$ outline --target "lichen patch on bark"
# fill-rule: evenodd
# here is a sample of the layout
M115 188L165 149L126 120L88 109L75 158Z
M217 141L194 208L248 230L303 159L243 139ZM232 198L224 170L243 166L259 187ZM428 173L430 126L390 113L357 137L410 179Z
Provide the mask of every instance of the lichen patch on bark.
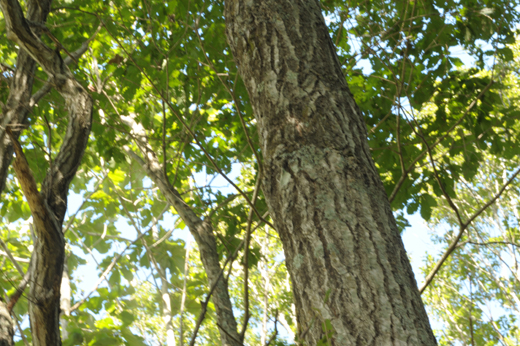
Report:
M346 83L317 1L275 0L251 1L227 0L225 11L228 41L253 105L264 156L264 176L263 189L273 220L284 246L287 267L291 277L300 333L309 345L316 345L323 337L323 325L330 322L334 329L332 345L436 345L417 287L416 283L387 198L370 153L364 121Z

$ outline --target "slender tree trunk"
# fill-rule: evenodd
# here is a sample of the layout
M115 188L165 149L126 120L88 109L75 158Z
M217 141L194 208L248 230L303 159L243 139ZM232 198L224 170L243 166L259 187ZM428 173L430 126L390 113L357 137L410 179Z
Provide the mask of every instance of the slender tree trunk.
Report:
M13 322L9 314L8 310L4 301L0 297L0 346L14 346L13 338L14 334Z
M60 315L61 335L62 342L68 339L68 333L67 329L68 325L68 316L70 316L71 304L71 298L72 294L71 289L69 272L67 262L67 256L65 259L61 284L60 293L61 293L60 300L60 308L61 312Z
M174 331L173 326L171 306L171 301L169 292L168 287L168 283L165 278L166 273L164 270L163 273L164 274L161 278L161 293L163 304L163 309L162 314L163 320L165 324L166 338L166 346L175 346L176 344Z
M39 191L22 149L11 127L6 128L16 155L14 166L17 178L30 208L34 223L36 238L32 257L29 311L33 346L61 346L59 322L60 302L60 288L62 280L65 251L65 243L62 231L62 225L67 207L67 197L69 185L79 166L88 141L92 118L92 100L89 94L75 78L58 52L45 45L31 29L17 0L0 0L0 6L6 22L7 37L16 43L36 61L48 75L49 79L65 101L68 111L68 123L59 152L54 159Z
M326 337L323 331L326 327L333 332L328 337L331 345L437 345L417 288L416 282L393 216L391 208L369 150L366 127L361 113L349 91L317 0L226 0L225 10L228 40L250 97L257 121L264 158L265 177L263 189L273 220L284 246L287 267L292 281L300 337L309 345L315 345Z
M155 183L168 202L174 207L179 215L188 227L199 248L200 255L209 283L209 287L215 286L212 297L216 312L222 346L240 346L240 337L237 331L237 324L233 312L233 308L229 294L227 282L221 274L222 270L219 260L215 235L210 221L203 219L198 215L184 201L177 190L170 183L164 173L156 154L146 140L147 136L142 125L136 123L132 117L122 116L123 122L131 128L131 133L145 160L128 148L126 153L142 166L151 180Z
M23 48L20 48L17 55L16 68L13 78L10 84L10 92L5 107L5 111L0 112L0 193L3 191L8 171L13 155L13 147L5 131L7 125L23 124L26 122L26 118L31 108L30 102L36 68L37 64ZM33 22L41 23L45 23L49 12L51 8L51 1L41 1L29 0L27 3L27 19ZM19 132L15 131L15 135L18 139Z

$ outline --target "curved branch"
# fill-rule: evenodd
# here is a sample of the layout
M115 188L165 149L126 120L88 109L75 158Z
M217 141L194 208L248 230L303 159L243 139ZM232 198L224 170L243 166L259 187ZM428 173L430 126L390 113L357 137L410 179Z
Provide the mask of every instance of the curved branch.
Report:
M3 191L8 171L13 155L13 148L9 139L5 132L6 125L20 124L24 124L30 109L28 106L34 82L36 67L36 63L24 49L20 48L18 52L16 63L16 70L14 71L9 94L4 112L0 114L0 193ZM27 17L29 20L42 23L46 21L47 16L50 10L50 1L33 1L29 0L27 3ZM15 132L17 139L19 132Z
M76 173L86 148L91 127L93 101L84 87L76 80L57 50L53 50L44 44L31 29L17 0L0 0L0 6L6 22L7 37L15 42L35 60L47 74L50 82L64 99L68 109L68 124L60 150L44 180L41 194L38 189L20 145L10 128L6 129L16 152L15 171L32 213L37 237L33 254L33 265L31 269L32 284L30 290L31 302L29 306L29 314L32 325L38 325L38 328L32 328L33 346L48 346L61 345L59 321L60 303L60 288L63 271L65 251L65 242L61 229L67 206L67 197L69 185Z
M221 277L222 270L220 265L215 236L210 221L201 219L195 212L183 199L178 192L171 184L165 176L156 154L144 139L146 134L142 125L138 124L130 117L121 116L121 119L131 128L131 132L140 151L142 152L144 159L130 149L126 147L125 150L130 157L143 167L147 174L158 187L167 200L169 204L173 206L179 215L188 227L199 247L201 259L210 283L215 291L214 299L217 315L217 320L220 326L223 343L231 345L238 345L235 340L239 340L240 338L237 332L237 324L233 314L231 301L229 295L227 284Z
M36 63L22 48L18 54L15 74L10 89L11 91L8 98L5 112L0 116L0 193L3 191L13 153L13 148L11 142L6 138L5 127L26 123L26 117L33 107L45 96L50 92L53 86L51 82L48 82L41 88L31 96ZM102 27L100 24L92 36L88 39L75 51L70 54L77 60L85 53L89 45L97 35ZM74 61L68 55L64 60L65 65L69 65ZM14 131L17 139L19 134L18 131Z
M74 311L80 306L97 290L99 286L111 271L117 263L118 261L125 253L129 248L145 236L152 228L142 233L133 241L126 246L121 253L117 254L109 265L102 274L89 292L89 293L85 295L82 299L77 302L70 308L70 312Z
M468 226L472 222L483 212L501 196L505 190L513 181L520 173L520 169L518 169L502 187L496 195L468 219L465 223L461 223L460 226L459 232L448 248L425 279L425 281L419 290L421 295L424 291L433 280L433 279L440 269L444 263L451 254L458 246L459 242Z
M221 175L230 185L234 187L239 194L243 196L246 201L253 209L258 218L262 219L262 215L254 206L252 202L245 192L223 172L221 168L216 163L214 159L207 150L193 130L180 115L175 109L169 100L167 100L154 82L129 53L117 38L108 31L107 32L114 40L123 51L134 64L137 69L144 75L158 95L166 104L170 110L181 124L183 127L190 135L209 161L211 165L219 175ZM274 229L276 228L268 220L261 220Z
M460 118L448 129L444 135L439 138L430 146L430 150L434 149L437 145L441 143L445 138L449 136L452 131L463 121L466 116L477 103L490 88L495 83L492 79L466 109ZM417 156L403 173L398 181L389 197L390 204L394 200L398 192L402 186L408 175L415 167L416 163L424 156L428 153L428 150L425 150Z

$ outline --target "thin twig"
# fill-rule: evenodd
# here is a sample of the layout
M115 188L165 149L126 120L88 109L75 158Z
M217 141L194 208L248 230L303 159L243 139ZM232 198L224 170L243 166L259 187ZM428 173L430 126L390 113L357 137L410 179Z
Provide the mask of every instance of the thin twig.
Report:
M149 228L148 230L140 234L136 239L126 246L124 250L120 254L116 255L110 264L102 274L94 285L90 292L79 301L71 307L70 312L74 311L80 306L89 298L91 294L97 290L99 286L114 267L118 261L128 249L147 234L153 228Z
M276 310L275 313L275 319L274 326L274 330L272 335L268 341L265 346L270 346L273 341L275 341L278 334L277 324L278 322L278 317L277 319L278 314L278 310Z
M8 248L4 241L0 238L0 244L4 250L8 257L11 261L14 266L23 278L25 275L25 274L22 268L18 263Z
M465 223L461 224L459 231L456 238L453 241L443 255L436 264L435 266L425 279L424 283L418 291L422 294L424 291L432 281L434 277L438 272L446 260L456 248L458 243L462 237L465 230L473 220L477 217L500 197L505 190L513 181L520 173L520 169L518 169L502 187L499 191L495 196L468 219Z
M9 301L7 304L7 309L10 314L15 306L19 299L23 294L26 288L31 276L31 264L33 263L30 263L27 271L24 276L22 280L17 287L15 292L9 297ZM32 256L31 259L32 261Z
M253 215L253 208L259 193L260 184L262 177L262 171L259 171L255 185L255 188L252 199L253 205L249 212L247 223L245 240L244 249L244 293L243 291L244 299L244 318L242 328L240 335L240 340L242 344L244 341L245 335L250 317L249 306L249 287L248 283L249 279L249 267L248 265L249 249L251 234L251 227Z
M209 65L215 73L226 90L232 98L244 132L246 137L246 140L254 155L257 161L260 173L263 169L263 166L259 156L253 144L248 132L247 127L242 114L240 107L239 101L236 96L235 87L232 92L228 86L223 80L220 73L219 74L214 65L209 58L209 54L206 53L203 42L199 34L199 29L196 24L194 32L195 32L198 38L201 49L203 50L204 56ZM236 87L239 74L237 72L234 84Z
M14 314L12 314L13 318L14 319L22 339L25 345L26 346L30 346L30 345L27 339L24 334L20 324L18 320L18 317Z
M472 102L466 109L460 118L447 130L445 134L436 140L430 147L430 149L433 149L440 143L463 121L465 117L477 103L482 97L491 87L495 83L492 79L486 86ZM405 174L403 174L397 183L389 197L390 204L394 200L398 192L402 186L408 175L414 168L416 164L423 156L427 154L427 150L425 150L420 154L418 155L405 171Z
M98 189L100 185L104 180L106 178L106 174L102 179L98 179L98 181L94 186L94 187L93 191L89 193L84 197L82 202L81 204L76 211L67 221L67 223L62 232L65 234L69 229L74 221L79 212L82 210L83 206Z
M480 246L502 245L509 245L515 247L520 247L520 243L517 243L505 241L497 241L479 242L469 241L465 241L458 244L457 247L462 247L468 244Z
M124 47L118 39L107 30L109 34L116 42L119 46L130 59L136 67L146 78L155 91L168 106L170 110L181 124L189 133L197 145L202 151L213 167L223 178L239 192L253 209L259 218L263 218L258 210L254 207L252 202L244 191L225 174L216 163L212 156L209 153L198 138L194 131L190 128L186 122L175 109L169 100L165 100L165 98L153 81L143 69L135 60ZM268 220L261 220L274 229L276 229Z
M227 258L215 281L212 285L208 294L205 300L201 302L202 310L196 323L191 340L189 345L194 346L198 332L207 312L207 306L219 280L223 274L225 269L228 264L233 262L237 256L240 249L245 242L244 238L239 245L235 249L233 255ZM258 224L251 232L251 235L259 226ZM267 217L267 213L263 216L262 220Z

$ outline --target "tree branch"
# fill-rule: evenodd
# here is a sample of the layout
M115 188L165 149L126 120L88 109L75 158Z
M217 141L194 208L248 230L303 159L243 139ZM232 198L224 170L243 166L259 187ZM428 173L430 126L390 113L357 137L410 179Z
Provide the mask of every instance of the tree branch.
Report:
M462 122L465 117L477 103L482 97L491 87L494 83L493 79L488 84L471 103L466 109L460 118L447 130L445 134L436 140L430 147L430 149L433 149L439 144L447 137L448 137L453 130ZM394 200L398 192L402 186L408 175L415 167L416 163L425 155L429 152L425 150L420 154L418 155L408 167L395 186L389 197L390 204Z
M442 266L446 260L456 248L466 229L469 225L477 217L500 197L506 189L520 173L520 169L518 169L502 187L496 195L469 218L465 223L461 223L460 226L459 232L448 248L425 279L425 281L419 290L421 295L431 282Z
M16 43L36 61L48 76L49 80L64 99L68 109L68 123L61 147L53 163L42 184L42 193L40 194L21 147L10 128L5 128L16 153L14 165L15 171L32 213L37 238L33 254L33 265L31 269L32 284L30 293L31 299L29 310L31 322L38 324L38 328L32 328L34 346L61 345L59 322L60 289L65 255L65 243L61 228L66 211L68 188L77 171L86 147L91 128L93 103L91 97L70 71L58 52L46 46L30 28L24 16L21 6L17 0L0 0L0 6L6 22L7 37ZM50 7L50 2L40 1L38 5L47 7L47 14Z

